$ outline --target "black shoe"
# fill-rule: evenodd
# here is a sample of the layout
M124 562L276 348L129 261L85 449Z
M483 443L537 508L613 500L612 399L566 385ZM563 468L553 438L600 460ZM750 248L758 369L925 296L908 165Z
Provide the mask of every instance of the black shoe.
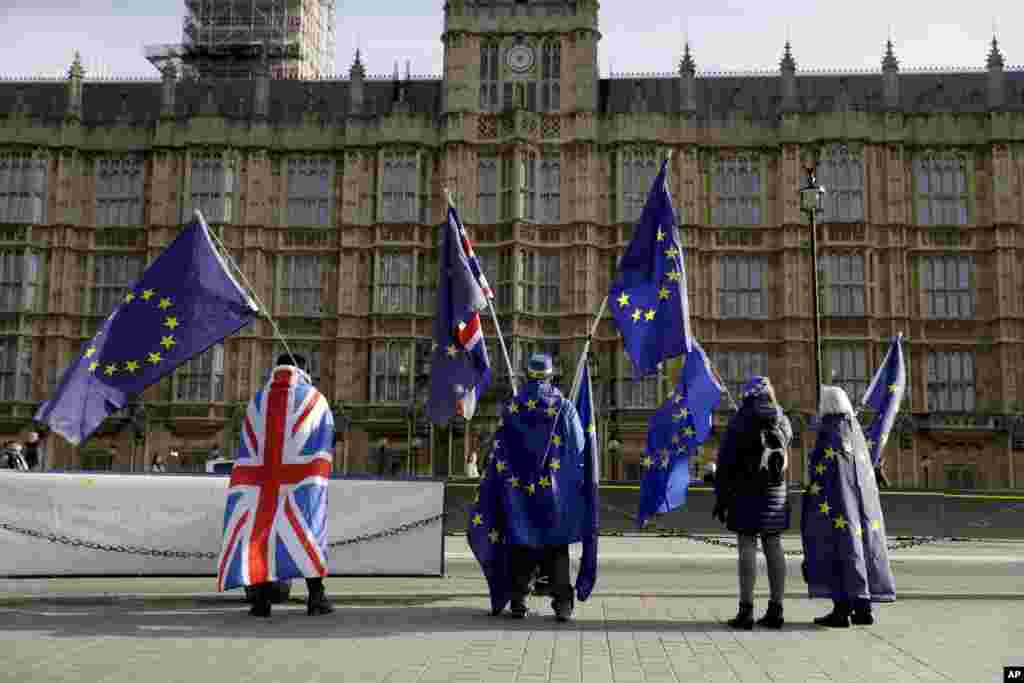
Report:
M553 601L552 607L557 621L563 623L571 620L574 610L574 604L572 600L568 601Z
M547 577L540 577L535 581L532 593L536 596L550 596L552 589L551 585Z
M854 625L873 625L875 622L870 605L868 607L864 608L855 609L850 618L851 623Z
M327 598L325 591L321 590L310 593L307 600L307 616L314 616L331 614L335 611L333 606Z
M511 602L509 609L509 614L512 618L523 619L528 615L529 611L524 601L516 600Z
M739 610L737 616L727 622L729 626L735 629L746 630L752 630L754 625L753 614L753 605L748 603L739 603Z
M259 602L254 602L250 608L249 612L250 616L268 618L271 616L271 605L269 601L263 601Z
M764 616L756 622L758 626L773 629L781 629L784 623L783 614L783 609L781 603L769 602L768 608Z
M849 613L836 608L826 616L813 619L816 625L832 628L848 628L850 625Z

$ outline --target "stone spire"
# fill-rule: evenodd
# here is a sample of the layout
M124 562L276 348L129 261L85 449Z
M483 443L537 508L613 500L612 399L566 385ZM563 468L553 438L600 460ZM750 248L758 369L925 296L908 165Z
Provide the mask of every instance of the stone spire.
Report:
M681 88L680 109L683 113L695 114L697 110L696 74L696 66L691 54L688 40L684 47L684 53L679 65L680 83Z
M987 58L988 79L987 86L987 102L989 110L1000 109L1004 104L1005 93L1004 82L1004 59L999 49L997 39L994 35L991 42L991 49Z
M882 61L883 99L883 104L886 110L894 110L899 109L900 105L899 72L899 63L894 54L892 42L890 38L886 43L886 50Z
M796 86L796 63L792 55L790 42L787 40L784 47L784 54L780 62L781 82L781 108L783 112L795 111L797 107Z
M83 82L85 74L85 70L81 62L80 52L76 51L68 73L68 100L66 113L66 117L70 119L80 119L82 115L82 98Z
M357 48L354 61L349 70L350 81L349 90L349 113L352 115L357 115L362 113L364 105L364 82L366 73L365 68L361 60L361 54L359 49Z

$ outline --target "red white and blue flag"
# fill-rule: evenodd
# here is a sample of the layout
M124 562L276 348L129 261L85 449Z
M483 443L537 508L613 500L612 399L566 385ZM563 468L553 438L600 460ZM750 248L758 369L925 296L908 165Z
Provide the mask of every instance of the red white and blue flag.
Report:
M490 286L483 272L478 258L475 253L474 249L463 224L459 218L455 207L450 205L448 212L449 225L457 232L469 267L483 294L489 299L494 299L494 293Z
M278 366L272 371L270 381L250 402L243 425L239 455L232 470L224 519L224 537L218 565L218 591L292 578L324 577L327 573L327 549L326 526L328 481L331 471L334 434L333 416L327 401L311 383L304 372L292 366Z

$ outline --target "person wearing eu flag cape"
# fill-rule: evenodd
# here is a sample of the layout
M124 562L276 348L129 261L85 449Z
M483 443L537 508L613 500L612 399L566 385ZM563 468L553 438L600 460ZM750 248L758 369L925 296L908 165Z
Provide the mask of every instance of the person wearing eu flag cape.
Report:
M814 620L817 625L842 628L850 626L874 624L871 602L894 602L895 584L889 561L883 516L869 448L848 397L840 387L824 386L821 393L817 441L809 459L811 482L803 498L801 529L805 559L803 569L811 598L832 598L834 605L832 613Z
M770 589L770 600L767 612L757 623L762 627L782 628L786 567L780 536L790 526L790 509L785 478L788 461L787 450L792 437L791 424L779 406L768 377L753 377L743 389L741 409L732 418L720 446L715 487L717 498L713 515L738 535L740 599L738 615L728 623L734 628L749 630L753 628L753 598L757 567L757 535L761 536L767 563Z
M505 406L487 466L481 474L480 494L471 514L468 532L469 543L487 578L491 599L491 615L498 616L508 603L510 616L524 619L528 613L527 601L535 569L543 567L551 583L552 607L559 622L569 620L574 610L575 598L570 576L569 545L584 539L588 517L583 428L576 408L551 382L553 371L552 358L546 354L533 354L528 361L528 383Z

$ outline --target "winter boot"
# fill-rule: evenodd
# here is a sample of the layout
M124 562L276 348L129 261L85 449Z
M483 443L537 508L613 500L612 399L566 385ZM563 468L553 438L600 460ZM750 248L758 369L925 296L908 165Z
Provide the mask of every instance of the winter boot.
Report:
M872 625L875 623L872 611L871 602L868 600L859 601L855 606L851 618L851 623L855 625Z
M814 619L814 624L833 628L848 628L850 625L850 607L848 603L844 602L835 602L833 611L826 616Z
M734 629L747 630L752 630L754 625L753 612L753 604L740 602L739 605L739 610L736 617L728 621L728 625Z
M782 604L770 601L766 612L764 616L756 622L758 626L773 629L781 629L784 623L783 614L783 609Z
M529 613L529 611L524 599L513 599L510 604L509 609L509 614L512 618L519 619L525 619Z
M334 607L327 598L322 580L317 581L312 581L308 584L307 615L311 616L326 615L334 612Z

